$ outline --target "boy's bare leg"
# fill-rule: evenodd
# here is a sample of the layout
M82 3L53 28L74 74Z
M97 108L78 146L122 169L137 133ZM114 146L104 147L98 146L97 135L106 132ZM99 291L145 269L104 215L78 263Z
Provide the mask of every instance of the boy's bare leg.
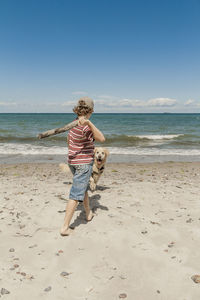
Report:
M70 199L67 204L66 209L65 217L64 219L64 223L60 231L60 234L64 236L64 235L68 235L70 234L70 230L69 225L70 223L76 208L78 204L78 201L76 200L72 200Z
M86 214L86 219L87 221L91 221L94 215L91 210L89 205L89 201L88 192L86 192L85 195L84 200L83 202Z

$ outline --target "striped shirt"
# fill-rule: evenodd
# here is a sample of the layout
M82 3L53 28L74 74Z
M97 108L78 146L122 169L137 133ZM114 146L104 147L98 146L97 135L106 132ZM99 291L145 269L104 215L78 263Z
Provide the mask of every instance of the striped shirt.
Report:
M94 157L94 138L93 133L88 125L84 126L77 126L71 129L68 134L68 163L71 164L87 164L92 162Z

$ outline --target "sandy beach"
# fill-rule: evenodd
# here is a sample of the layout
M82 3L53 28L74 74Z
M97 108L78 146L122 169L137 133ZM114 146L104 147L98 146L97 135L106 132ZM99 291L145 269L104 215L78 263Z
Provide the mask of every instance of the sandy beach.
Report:
M1 240L0 249L1 258L0 277L0 298L16 300L22 299L103 300L121 299L150 300L200 300L200 284L194 282L190 277L200 274L200 229L200 221L199 206L200 202L199 183L200 163L167 162L165 163L135 163L107 164L106 169L99 182L98 188L92 195L90 191L91 206L95 216L91 222L86 223L83 207L79 205L72 222L73 232L69 237L61 237L58 232L63 222L66 203L72 181L71 173L62 173L57 164L50 163L4 164L0 165L0 236Z

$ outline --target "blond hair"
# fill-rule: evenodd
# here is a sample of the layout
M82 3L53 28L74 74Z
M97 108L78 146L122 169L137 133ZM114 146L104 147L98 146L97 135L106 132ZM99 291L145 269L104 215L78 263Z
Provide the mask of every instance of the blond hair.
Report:
M76 105L73 109L73 112L77 114L79 116L84 116L88 114L93 112L93 107L92 107L86 104L88 103L86 103L88 98L89 99L91 98L85 97L81 98L78 102L77 107ZM85 100L83 99L87 98L85 102Z

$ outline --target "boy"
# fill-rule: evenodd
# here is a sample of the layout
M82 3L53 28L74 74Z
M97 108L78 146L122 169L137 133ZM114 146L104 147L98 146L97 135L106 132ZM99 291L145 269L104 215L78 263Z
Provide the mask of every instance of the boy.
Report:
M73 110L77 115L79 121L77 126L71 129L68 134L68 164L72 172L73 176L73 183L70 192L69 199L67 204L65 216L63 225L59 233L63 236L70 235L70 230L69 225L72 218L75 210L79 202L83 202L86 214L86 220L89 221L92 219L93 215L92 211L90 210L88 194L87 190L88 190L90 176L91 176L94 157L94 140L101 142L105 141L104 135L94 125L89 119L92 113L94 108L94 104L92 98L84 97L79 99L77 106Z

